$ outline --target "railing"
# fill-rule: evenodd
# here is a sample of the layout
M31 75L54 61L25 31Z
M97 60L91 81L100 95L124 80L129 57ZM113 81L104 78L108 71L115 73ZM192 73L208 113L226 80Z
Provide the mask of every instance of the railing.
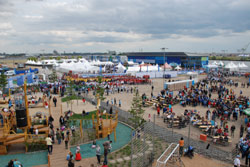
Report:
M187 142L188 138L180 134L171 131L164 127L157 125L152 122L146 122L144 125L144 129L148 129L146 130L153 136L159 138L168 142L173 143L177 141L182 137L183 137ZM210 149L203 149L206 148L207 143L202 143L195 141L197 140L190 139L190 144L196 148L196 152L202 155L212 158L225 161L227 162L231 162L232 160L229 155L233 155L229 152L227 152L212 146L210 146ZM134 123L129 119L133 116L129 113L130 112L125 111L120 108L116 106L112 105L114 111L118 111L118 120L127 124L133 127L135 127ZM96 102L95 98L90 98L86 93L82 96L88 101L94 104L96 104ZM108 112L111 106L111 105L106 106L108 105L104 102L101 102L101 109L105 109Z
M179 148L179 144L173 143L170 144L170 145L164 152L157 160L157 164L156 167L160 167L161 165L166 166L166 165L168 161L173 155L177 150ZM161 160L163 159L164 161ZM174 145L174 149L173 147Z

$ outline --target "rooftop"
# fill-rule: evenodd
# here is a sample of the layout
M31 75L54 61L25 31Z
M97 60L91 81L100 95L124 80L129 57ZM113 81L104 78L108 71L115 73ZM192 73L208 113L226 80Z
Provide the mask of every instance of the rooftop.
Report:
M202 56L206 57L210 55L202 53L197 53L181 52L165 52L165 56L172 57L189 57L187 56L193 57L195 56L204 57ZM164 52L130 52L126 53L123 53L129 57L130 56L164 56Z

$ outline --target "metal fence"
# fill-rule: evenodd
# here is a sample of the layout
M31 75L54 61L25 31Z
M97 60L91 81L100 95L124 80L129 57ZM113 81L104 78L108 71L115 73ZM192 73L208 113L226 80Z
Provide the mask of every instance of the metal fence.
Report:
M131 138L132 138L131 143L131 167L144 167L152 165L152 164L154 160L154 137L152 136L150 131L146 128L145 129L145 124L144 124L132 131Z
M144 166L142 167L150 166L152 161L154 161L154 158L159 158L154 156L154 150L151 151L152 153L143 154L147 148L149 144L148 143L153 140L156 138L166 141L168 143L178 143L181 137L186 141L188 141L188 137L184 136L166 128L155 124L154 122L145 122L142 126L134 130L133 131L132 136L131 149L132 155L136 155L142 153L141 155L131 159L131 167L139 167ZM232 153L220 149L211 145L207 150L207 143L206 143L192 139L189 140L190 145L194 147L196 152L204 156L228 162L233 162L231 157ZM127 124L133 127L135 127L133 123L130 119L133 116L129 112L125 111L120 108L116 106L105 103L106 102L101 102L101 106L100 108L104 110L109 111L111 105L114 111L118 110L118 120ZM84 98L91 103L96 104L96 100L94 98L90 98L84 93ZM140 128L140 137L141 141L140 143L140 147L138 147L139 140L138 139L138 131ZM188 147L188 145L185 141L185 147Z

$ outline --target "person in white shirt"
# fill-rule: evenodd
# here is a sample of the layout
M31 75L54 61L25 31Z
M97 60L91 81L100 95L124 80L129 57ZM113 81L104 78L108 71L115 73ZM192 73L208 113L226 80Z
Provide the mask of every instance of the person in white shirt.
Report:
M38 129L35 130L35 135L38 135L39 133Z
M240 163L240 158L239 160L240 156L241 155L237 155L235 159L234 160L234 167L240 167L241 166Z
M49 135L45 140L48 147L48 153L51 154L52 154L53 148L51 136Z

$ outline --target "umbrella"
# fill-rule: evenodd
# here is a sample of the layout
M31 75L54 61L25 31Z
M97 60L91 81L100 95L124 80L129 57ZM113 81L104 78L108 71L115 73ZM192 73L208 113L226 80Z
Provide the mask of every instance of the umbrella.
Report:
M242 111L248 116L250 116L250 108L248 108Z

